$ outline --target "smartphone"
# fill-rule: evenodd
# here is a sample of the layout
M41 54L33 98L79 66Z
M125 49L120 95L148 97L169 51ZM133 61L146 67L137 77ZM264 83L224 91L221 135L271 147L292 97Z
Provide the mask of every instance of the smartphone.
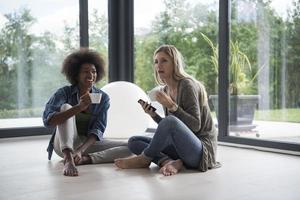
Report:
M138 103L139 103L143 106L146 102L144 100L140 99L139 98ZM150 106L150 110L154 111L152 112L156 111L156 108L152 106Z

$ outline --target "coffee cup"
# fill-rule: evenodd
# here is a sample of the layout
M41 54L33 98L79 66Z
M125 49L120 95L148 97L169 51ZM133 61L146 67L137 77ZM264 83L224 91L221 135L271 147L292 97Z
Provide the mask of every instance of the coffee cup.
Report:
M156 93L157 91L152 90L148 92L148 96L151 101L156 101Z
M89 94L91 99L92 104L99 104L101 100L102 94L100 93L91 93Z

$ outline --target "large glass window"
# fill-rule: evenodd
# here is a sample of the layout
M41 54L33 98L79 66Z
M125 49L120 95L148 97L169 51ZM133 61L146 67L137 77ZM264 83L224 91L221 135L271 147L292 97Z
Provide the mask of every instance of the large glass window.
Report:
M211 52L211 48L207 44L202 34L206 35L216 42L218 31L217 12L218 14L218 1L213 0L209 1L199 0L156 0L154 1L135 1L134 25L135 39L135 83L147 91L153 88L156 84L153 75L153 53L161 44L170 44L174 45L180 50L184 57L187 66L186 71L205 84L209 94L216 94L217 90L216 80L217 76L213 63L208 59Z
M230 91L230 127L229 125L230 136L272 141L292 143L300 143L300 68L299 63L300 55L299 42L300 36L299 27L300 16L299 14L300 2L291 0L283 1L276 0L268 1L256 1L236 0L231 2L230 63L229 69Z
M30 126L42 126L41 117L45 102L56 89L67 82L60 72L60 68L64 57L71 51L79 48L79 33L78 29L79 9L79 4L71 0L61 1L43 1L43 2L35 0L25 1L16 0L14 1L2 1L0 9L0 103L0 128L6 128Z
M200 0L156 0L154 1L135 1L134 16L135 50L135 66L134 77L135 83L147 92L156 86L153 70L153 54L156 48L163 44L171 44L176 46L183 55L186 65L186 71L200 81L204 83L209 94L217 94L217 77L216 66L209 58L212 50L206 42L204 35L210 38L216 43L218 31L218 1L212 0L208 1ZM162 112L160 105L153 102L154 105ZM153 128L157 125L153 123Z
M89 13L89 47L99 52L104 56L107 67L108 65L108 12L108 8L107 1L90 0L88 1ZM108 70L110 69L107 69L105 78L100 81L97 85L97 86L101 88L104 85L108 83Z

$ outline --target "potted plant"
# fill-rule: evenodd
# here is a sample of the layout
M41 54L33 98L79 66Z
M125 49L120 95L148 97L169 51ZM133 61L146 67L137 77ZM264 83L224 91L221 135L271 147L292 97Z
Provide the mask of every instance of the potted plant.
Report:
M250 130L256 127L253 123L254 113L258 103L259 95L250 95L251 92L253 92L253 82L257 76L260 70L258 70L251 78L249 74L253 74L252 72L252 67L247 55L240 50L238 41L230 41L230 53L229 72L230 76L229 83L230 100L229 115L229 120L230 130L233 131ZM218 74L218 46L215 46L213 43L205 34L201 33L204 39L212 50L213 54L211 57L211 61L214 67L217 76ZM209 98L215 110L218 116L218 95L210 95Z

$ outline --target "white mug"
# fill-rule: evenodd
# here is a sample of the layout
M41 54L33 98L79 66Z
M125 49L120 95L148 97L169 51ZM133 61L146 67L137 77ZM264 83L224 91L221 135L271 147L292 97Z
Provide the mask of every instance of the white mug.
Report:
M157 101L156 98L156 94L157 92L162 90L162 87L160 86L158 86L156 87L151 90L147 92L148 96L151 101Z
M102 94L103 93L89 93L91 100L92 104L99 104L101 100Z
M148 92L148 96L151 101L156 101L156 92L158 91L152 91L154 90Z

